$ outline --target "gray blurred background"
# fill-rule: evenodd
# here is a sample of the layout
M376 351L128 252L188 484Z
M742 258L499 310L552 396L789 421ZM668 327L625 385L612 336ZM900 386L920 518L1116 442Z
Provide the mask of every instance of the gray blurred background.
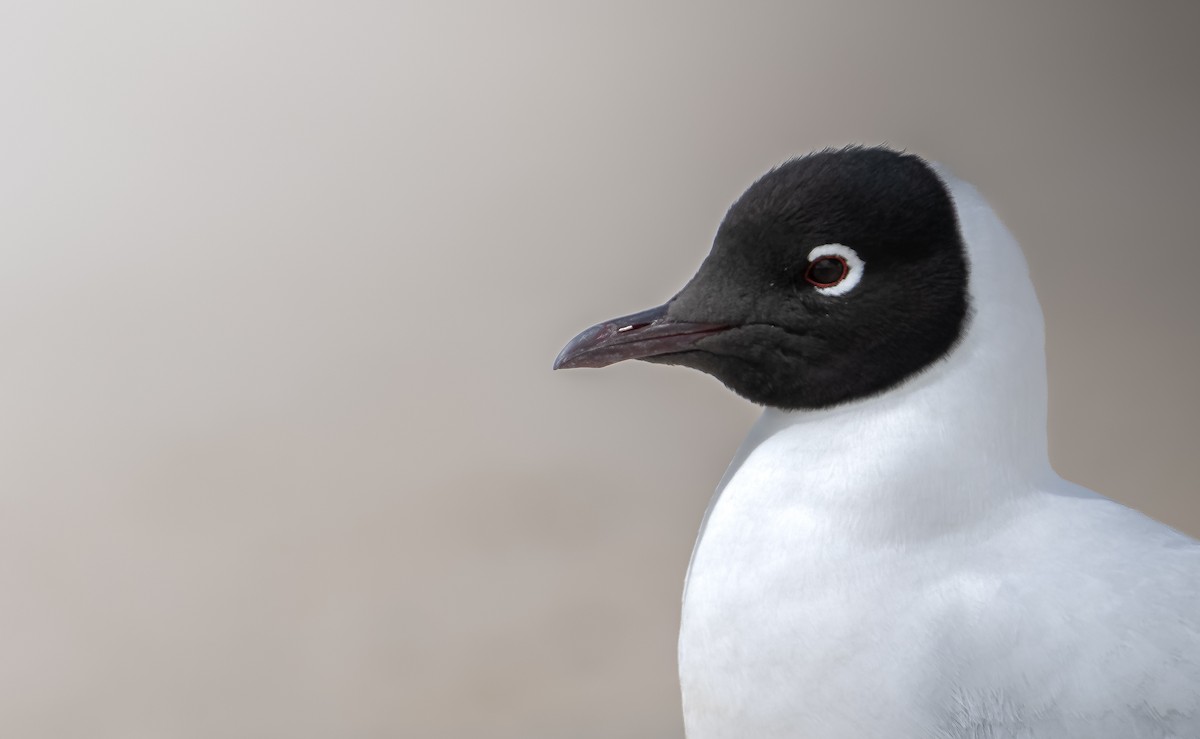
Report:
M1024 245L1048 321L1053 459L1061 474L1198 535L1200 275L1197 6L1193 3L719 3L31 2L0 2L0 736L19 737L323 737L680 738L674 651L680 590L691 543L708 496L757 411L699 373L647 365L551 374L552 357L576 331L598 320L663 302L698 266L725 209L760 172L788 157L831 144L889 142L941 161L982 189Z

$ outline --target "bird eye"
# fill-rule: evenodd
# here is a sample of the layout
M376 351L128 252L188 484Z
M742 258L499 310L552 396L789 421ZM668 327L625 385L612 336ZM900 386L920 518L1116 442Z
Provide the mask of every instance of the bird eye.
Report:
M824 256L809 264L805 273L805 280L817 287L824 288L831 287L841 282L845 277L849 270L845 259L836 255Z
M858 284L864 272L865 263L852 248L841 244L826 244L812 249L808 255L808 264L804 273L804 279L816 288L817 292L824 295L837 296L846 294Z

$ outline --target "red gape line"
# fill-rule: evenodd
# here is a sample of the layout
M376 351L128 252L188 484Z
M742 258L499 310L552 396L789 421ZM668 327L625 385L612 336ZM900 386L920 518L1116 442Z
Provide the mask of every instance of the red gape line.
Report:
M844 280L850 270L845 258L839 255L831 254L829 255L824 255L810 263L807 268L804 276L806 281L819 288L825 288L834 286ZM812 277L812 272L815 265L826 260L835 260L841 264L841 272L837 279L831 282L820 282Z

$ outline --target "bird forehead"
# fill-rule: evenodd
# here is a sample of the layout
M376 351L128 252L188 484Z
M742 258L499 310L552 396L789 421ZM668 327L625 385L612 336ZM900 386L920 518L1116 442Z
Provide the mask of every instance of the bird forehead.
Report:
M753 183L730 209L725 222L738 226L750 224L798 227L813 227L828 224L844 227L853 224L901 225L909 215L946 197L940 180L930 167L917 157L879 148L848 148L840 150L819 152L789 161L769 171Z

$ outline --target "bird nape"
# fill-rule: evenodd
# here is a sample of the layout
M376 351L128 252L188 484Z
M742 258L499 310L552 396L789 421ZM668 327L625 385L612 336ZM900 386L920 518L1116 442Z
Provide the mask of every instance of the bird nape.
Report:
M1049 463L1046 440L1046 385L1042 316L1020 248L974 188L917 156L874 146L820 151L784 163L757 180L729 210L698 273L663 306L597 324L570 341L554 368L599 367L628 359L687 366L710 374L764 410L717 489L701 527L686 581L678 650L684 714L688 738L1105 739L1200 737L1200 542L1055 475Z

